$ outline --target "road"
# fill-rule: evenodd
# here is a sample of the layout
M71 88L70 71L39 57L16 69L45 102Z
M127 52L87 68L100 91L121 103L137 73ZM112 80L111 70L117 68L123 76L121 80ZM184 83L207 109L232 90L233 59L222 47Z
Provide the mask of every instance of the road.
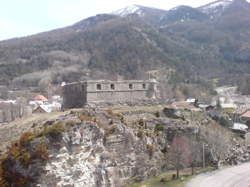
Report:
M250 187L250 163L246 163L241 165L233 167L222 169L204 174L199 175L190 181L186 186L187 187Z

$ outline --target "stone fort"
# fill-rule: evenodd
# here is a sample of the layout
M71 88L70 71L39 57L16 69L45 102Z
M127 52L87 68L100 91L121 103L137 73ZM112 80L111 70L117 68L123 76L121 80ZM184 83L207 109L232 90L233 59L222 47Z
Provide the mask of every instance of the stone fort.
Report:
M156 80L124 80L120 81L98 80L92 81L88 80L90 81L85 81L66 84L62 87L63 99L63 109L76 108L80 108L85 106L86 104L93 103L110 102L108 103L125 102L131 102L135 101L142 100L154 99L156 94L155 95L156 87Z

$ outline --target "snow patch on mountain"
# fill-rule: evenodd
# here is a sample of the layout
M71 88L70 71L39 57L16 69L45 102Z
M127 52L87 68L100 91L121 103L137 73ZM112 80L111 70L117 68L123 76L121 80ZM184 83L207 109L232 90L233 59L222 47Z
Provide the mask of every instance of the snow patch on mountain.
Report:
M140 6L138 5L131 5L113 12L112 13L112 14L124 17L131 14L138 14L140 16L144 15L143 14L143 13Z
M233 0L220 0L213 2L203 6L199 7L199 9L204 13L212 15L210 14L216 14L224 10L225 9L235 1Z

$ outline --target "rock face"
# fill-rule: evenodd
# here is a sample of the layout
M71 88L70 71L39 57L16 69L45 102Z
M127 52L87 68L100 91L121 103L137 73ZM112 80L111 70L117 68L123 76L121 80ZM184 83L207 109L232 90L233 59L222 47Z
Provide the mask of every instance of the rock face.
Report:
M20 181L26 181L25 186L49 187L53 186L62 187L123 187L127 182L134 181L132 182L141 181L149 177L158 175L163 171L169 168L167 154L173 138L177 133L189 136L196 134L199 127L209 128L217 126L208 126L213 122L205 112L192 112L188 110L168 111L162 107L153 107L138 106L129 108L125 107L113 111L109 109L105 110L101 109L96 109L74 110L54 120L50 120L41 124L44 127L39 131L29 132L21 136L19 143L14 144L7 152L4 165L0 158L0 187L1 181L7 181L9 185L20 186ZM249 160L249 151L241 146L236 145L232 149L227 157L226 162L234 164ZM6 179L5 174L12 176ZM15 176L19 180L13 180ZM234 145L238 142L235 140ZM37 149L40 145L41 149Z
M148 137L148 136L138 138L133 129L120 123L114 123L110 128L108 132L98 127L96 123L92 122L79 122L68 131L62 134L61 140L58 147L53 149L50 154L50 160L45 167L45 172L40 178L37 186L69 186L80 187L84 186L93 187L106 186L104 187L115 186L122 186L126 180L135 177L135 180L142 180L147 177L156 175L160 173L164 164L164 154L160 151L165 144L166 138L163 136ZM152 145L159 145L156 147Z

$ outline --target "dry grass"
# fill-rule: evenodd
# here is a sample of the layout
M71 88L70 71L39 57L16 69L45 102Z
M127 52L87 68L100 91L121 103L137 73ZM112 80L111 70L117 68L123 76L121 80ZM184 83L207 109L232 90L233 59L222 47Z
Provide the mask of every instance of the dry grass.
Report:
M194 177L198 174L200 174L200 173L212 170L214 168L209 168L201 169L203 168L200 168L196 169L196 175L191 175L191 169L186 169L181 171L180 174L181 176L185 176L184 177L177 180L172 180L172 175L175 174L175 171L169 171L162 174L158 176L154 177L152 177L144 181L139 183L129 184L125 187L167 187L184 187L188 181L189 181Z
M130 112L135 111L142 111L140 110L147 112L156 112L162 110L164 110L162 109L166 106L155 105L157 106L131 106L117 107L113 107L109 109L112 110L114 112L122 113L125 112L132 111Z
M88 116L83 115L79 116L79 118L83 123L83 121L87 121L95 123L99 128L103 128L103 124L95 118Z
M7 146L11 145L11 142L17 141L24 132L30 131L30 129L37 129L37 130L42 127L41 123L45 121L52 121L59 118L64 115L68 114L71 111L67 111L63 112L57 112L49 113L37 114L33 114L30 116L20 119L14 121L9 123L10 124L0 126L0 139L1 145L0 143L0 148L4 153L6 150Z

